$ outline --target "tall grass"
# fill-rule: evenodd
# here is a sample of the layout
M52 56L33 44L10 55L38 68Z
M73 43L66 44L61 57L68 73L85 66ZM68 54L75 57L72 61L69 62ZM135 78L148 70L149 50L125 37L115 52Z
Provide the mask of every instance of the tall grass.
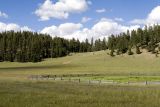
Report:
M80 84L66 83L60 82L62 83L46 82L22 82L0 81L0 107L159 107L160 103L160 86L149 87L149 86L117 86L100 86L90 85Z
M100 51L102 52L88 53L82 53L69 56L61 58L53 59L46 59L45 61L38 63L18 63L14 62L12 63L8 62L4 62L0 63L0 107L159 107L160 103L160 86L106 86L92 85L57 82L38 82L28 81L27 76L32 75L51 74L49 75L62 74L83 74L90 73L107 74L106 77L93 77L88 79L99 79L120 81L135 80L159 80L160 76L160 58L149 54L144 53L140 55L126 56L128 55L118 56L113 58L107 55L107 51ZM143 77L135 78L131 78L129 77L134 74L139 74Z

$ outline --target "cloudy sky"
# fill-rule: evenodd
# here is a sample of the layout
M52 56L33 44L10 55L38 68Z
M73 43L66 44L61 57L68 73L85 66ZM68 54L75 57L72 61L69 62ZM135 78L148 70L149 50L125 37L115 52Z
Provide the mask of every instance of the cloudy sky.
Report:
M160 23L160 0L0 0L0 32L5 31L13 30L18 31L31 31L50 34L52 36L58 36L66 38L78 38L83 41L85 38L89 38L94 37L95 39L100 38L107 37L112 34L116 34L121 32L125 32L128 28L128 30L136 29L145 25L155 24Z

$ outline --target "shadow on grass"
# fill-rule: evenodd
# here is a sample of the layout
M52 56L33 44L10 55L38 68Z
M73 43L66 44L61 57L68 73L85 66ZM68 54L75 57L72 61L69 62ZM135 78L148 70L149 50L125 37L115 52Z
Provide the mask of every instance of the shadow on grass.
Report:
M79 67L75 65L51 65L45 66L47 65L43 66L26 66L22 67L24 66L20 67L10 67L0 68L0 70L25 70L23 69L27 70L31 70L30 69L34 70L39 69L55 69L62 68L66 68Z

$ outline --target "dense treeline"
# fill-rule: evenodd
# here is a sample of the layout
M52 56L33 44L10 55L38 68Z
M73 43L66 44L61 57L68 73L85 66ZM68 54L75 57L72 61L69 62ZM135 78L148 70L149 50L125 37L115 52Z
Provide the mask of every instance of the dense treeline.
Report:
M74 39L74 38L70 40L58 37L53 38L50 36L46 34L41 34L34 32L26 32L28 31L20 32L9 31L7 32L1 32L0 35L0 62L6 61L15 62L39 62L46 58L51 58L62 57L74 52L91 52L96 51L105 50L109 48L111 51L109 55L114 56L115 51L117 55L128 53L128 55L130 55L134 54L131 49L135 48L136 49L136 53L139 54L141 53L141 49L145 49L149 52L155 53L157 54L160 49L160 25L156 25L148 27L146 25L144 29L138 28L137 30L127 31L126 33L122 33L118 35L111 35L108 39L107 44L105 38L102 40L99 39L95 40L92 38L90 42L87 38L85 41L81 42L78 40Z
M115 51L117 55L125 53L128 53L128 55L132 55L133 54L132 49L135 48L137 54L141 54L141 49L145 49L149 52L155 53L157 54L160 48L159 46L160 40L160 25L153 25L155 26L152 26L148 27L146 25L144 29L139 28L136 30L132 30L131 32L127 31L127 33L122 33L118 35L111 35L111 37L109 37L108 42L108 48L111 50L110 55L113 56L114 56Z
M4 32L0 33L0 62L6 61L15 62L13 61L20 62L39 62L43 60L45 58L51 58L60 57L68 55L73 52L90 52L94 51L103 50L107 49L106 41L105 39L102 41L99 39L94 42L94 40L88 41L88 39L87 39L83 42L78 41L80 40L71 39L73 40L68 40L63 38L57 37L53 38L48 35L44 34L40 34L31 32L23 31L25 32L21 32L7 31L9 32Z

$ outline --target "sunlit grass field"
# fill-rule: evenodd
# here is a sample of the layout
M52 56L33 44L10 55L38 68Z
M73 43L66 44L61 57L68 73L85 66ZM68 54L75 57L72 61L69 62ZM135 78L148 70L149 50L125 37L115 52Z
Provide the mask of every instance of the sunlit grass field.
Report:
M1 79L4 78L18 78L16 79L27 77L25 76L36 74L34 75L43 74L51 74L49 75L56 74L82 74L91 73L104 74L112 76L125 76L134 75L155 76L160 76L160 57L155 57L155 55L153 54L147 53L143 53L140 55L136 55L129 56L124 54L119 56L111 57L108 55L109 51L99 51L101 52L87 53L81 53L73 54L70 56L65 57L61 58L46 59L42 62L36 63L20 63L14 62L12 63L8 62L4 62L0 63L0 75Z
M47 59L41 62L37 63L33 63L1 62L0 65L0 107L159 107L160 103L160 86L156 85L138 86L122 85L100 85L92 84L90 85L81 83L77 83L58 81L29 80L27 77L31 75L39 75L46 74L50 75L63 74L105 74L105 76L91 77L87 77L87 79L100 80L110 80L123 82L130 81L148 81L153 80L160 81L160 57L155 57L155 55L147 53L142 53L141 55L137 55L129 56L125 54L119 56L111 57L108 55L109 51L99 51L101 52L87 53L81 53L73 54L69 56L61 58ZM86 78L81 77L85 80Z

